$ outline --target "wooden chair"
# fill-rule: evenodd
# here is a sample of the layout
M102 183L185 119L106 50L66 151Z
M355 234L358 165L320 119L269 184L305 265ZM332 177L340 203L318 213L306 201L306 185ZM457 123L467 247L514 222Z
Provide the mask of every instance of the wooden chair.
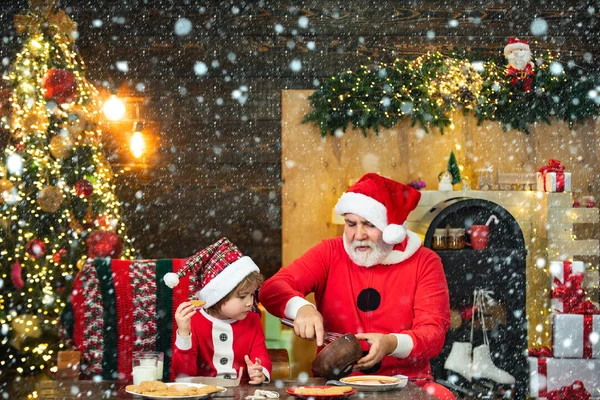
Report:
M279 379L284 379L289 378L291 374L290 365L289 355L287 349L278 348L276 349L267 349L272 363L272 369L271 378L272 380Z
M66 350L58 355L57 368L57 378L70 379L77 377L89 378L100 374L104 380L130 380L133 351L162 351L165 355L165 360L163 380L170 381L170 356L175 338L174 310L179 304L189 298L189 278L182 278L179 285L173 289L168 288L161 280L167 272L177 271L186 259L144 260L120 260L96 259L85 264L75 279L70 299L61 317L59 334ZM272 379L288 378L290 374L289 356L286 349L268 349L273 364Z

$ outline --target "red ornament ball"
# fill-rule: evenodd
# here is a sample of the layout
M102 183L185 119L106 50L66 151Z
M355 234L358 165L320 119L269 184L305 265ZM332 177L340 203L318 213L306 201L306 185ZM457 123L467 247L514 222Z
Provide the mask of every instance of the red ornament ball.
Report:
M118 235L114 231L96 230L90 234L87 240L88 256L91 258L104 258L108 257L113 258L119 258L122 251L122 244Z
M72 102L75 97L77 89L77 83L72 72L64 69L50 69L45 76L43 86L46 91L45 96L46 100L53 100L59 104Z
M75 185L75 189L77 196L83 197L84 198L88 198L93 192L93 187L92 183L87 180L84 179L84 180L77 181Z
M37 239L31 239L26 245L26 252L29 254L32 259L36 259L43 256L46 252L46 247L45 243L41 240Z

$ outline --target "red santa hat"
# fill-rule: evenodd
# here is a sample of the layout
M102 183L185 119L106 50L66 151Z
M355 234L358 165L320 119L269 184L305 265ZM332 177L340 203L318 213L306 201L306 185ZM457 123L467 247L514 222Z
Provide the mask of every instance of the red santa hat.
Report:
M530 50L530 48L528 42L514 37L510 37L512 38L509 38L508 42L504 49L504 56L507 57L512 51L520 49L526 50Z
M367 220L383 232L383 241L389 244L395 244L402 243L406 237L407 231L403 225L410 212L416 208L421 196L420 192L408 186L373 173L368 173L348 189L340 198L334 209L340 215L349 213L357 215Z
M203 307L208 308L212 306L227 295L246 277L253 272L259 272L259 268L250 257L244 256L238 248L226 238L221 238L220 240L190 257L177 273L167 273L164 278L165 284L173 289L179 282L179 278L191 272L190 282L191 292L195 293L198 299L206 302Z

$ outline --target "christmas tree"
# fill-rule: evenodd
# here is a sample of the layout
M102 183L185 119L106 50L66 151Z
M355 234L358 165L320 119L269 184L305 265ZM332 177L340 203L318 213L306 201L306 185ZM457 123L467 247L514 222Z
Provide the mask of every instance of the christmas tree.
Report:
M460 182L461 182L461 180L460 169L453 151L451 151L448 162L447 170L451 173L452 177L452 182L451 180L452 185L454 185Z
M20 375L32 375L51 369L57 352L61 347L57 339L57 320L66 302L74 276L88 258L104 257L119 258L133 258L134 250L120 214L120 204L115 195L114 174L104 154L101 139L100 109L97 90L86 80L84 64L76 50L73 38L77 26L64 12L56 10L57 0L29 0L30 9L15 17L15 26L24 45L5 76L12 90L10 115L3 117L2 128L11 134L4 150L4 165L0 167L0 265L2 269L0 284L0 381L6 382L7 373L11 371Z

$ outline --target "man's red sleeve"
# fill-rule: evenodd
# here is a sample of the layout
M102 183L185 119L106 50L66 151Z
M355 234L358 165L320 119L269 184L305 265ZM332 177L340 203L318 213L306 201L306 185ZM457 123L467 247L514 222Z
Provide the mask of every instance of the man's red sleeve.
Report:
M259 299L268 312L280 318L283 318L286 305L290 299L296 296L304 297L309 293L319 291L325 284L331 260L331 243L325 240L312 248L288 266L280 270L271 278L266 281L261 288L259 294Z
M444 345L446 333L450 325L450 312L448 287L440 258L434 254L428 254L423 259L417 283L413 310L414 314L412 330L398 332L410 335L413 341L413 348L408 357L412 358L432 358L438 355Z

